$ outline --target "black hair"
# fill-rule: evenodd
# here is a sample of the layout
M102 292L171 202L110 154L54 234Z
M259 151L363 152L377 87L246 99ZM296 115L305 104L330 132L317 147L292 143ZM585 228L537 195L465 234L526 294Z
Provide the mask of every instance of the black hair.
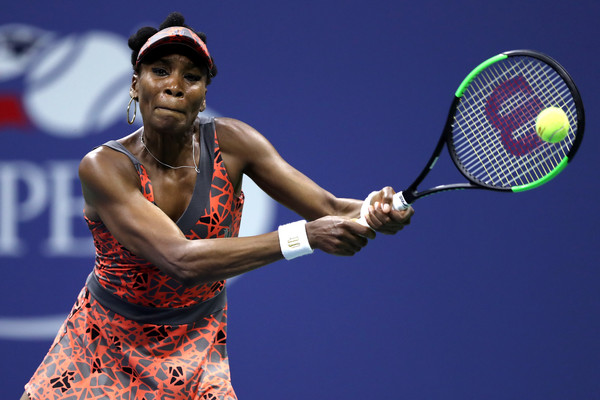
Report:
M129 37L128 41L128 45L132 51L131 58L131 62L134 69L137 73L136 64L139 51L149 38L161 30L174 26L182 26L191 30L206 44L207 39L205 33L197 31L185 24L185 18L180 12L172 12L167 16L158 29L148 26L140 28L137 32ZM208 63L204 63L207 70L207 84L210 84L212 78L217 75L217 69L213 58L211 57L213 64L212 68L208 71Z

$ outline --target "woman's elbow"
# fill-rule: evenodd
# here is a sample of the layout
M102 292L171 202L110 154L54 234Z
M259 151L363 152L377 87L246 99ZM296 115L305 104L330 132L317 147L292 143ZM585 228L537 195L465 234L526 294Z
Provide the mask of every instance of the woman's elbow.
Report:
M208 275L202 266L190 259L189 253L182 248L180 251L174 250L169 253L163 260L161 269L170 276L179 282L183 287L192 287L207 282L209 279Z

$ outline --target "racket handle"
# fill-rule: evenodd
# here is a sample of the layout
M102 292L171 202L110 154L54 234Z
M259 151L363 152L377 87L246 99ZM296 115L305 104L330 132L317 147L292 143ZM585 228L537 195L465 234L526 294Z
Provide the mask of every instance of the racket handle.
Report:
M407 209L410 207L410 203L407 202L404 197L402 191L401 191L394 194L393 199L392 205L395 210L399 211Z
M411 206L410 205L405 199L401 191L394 194L393 199L392 205L393 209L399 211L407 209ZM361 215L359 219L355 221L362 225L367 227L369 226L366 220L364 215Z

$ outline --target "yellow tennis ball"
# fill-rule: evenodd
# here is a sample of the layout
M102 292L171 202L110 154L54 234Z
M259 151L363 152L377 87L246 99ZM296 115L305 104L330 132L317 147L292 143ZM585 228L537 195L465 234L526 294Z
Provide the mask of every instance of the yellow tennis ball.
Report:
M568 117L562 109L557 107L549 107L540 112L536 119L536 123L535 126L537 135L544 141L552 143L556 143L564 139L569 132L570 125L569 122Z

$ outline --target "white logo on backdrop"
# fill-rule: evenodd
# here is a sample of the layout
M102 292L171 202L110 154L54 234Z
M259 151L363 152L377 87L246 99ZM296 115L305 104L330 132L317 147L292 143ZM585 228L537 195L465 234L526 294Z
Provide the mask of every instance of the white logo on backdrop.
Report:
M72 34L65 37L30 26L13 24L0 27L0 82L19 78L23 79L22 97L20 101L30 122L46 134L62 137L80 137L103 131L123 117L131 78L130 51L127 46L125 38L110 32L94 31L78 34Z
M3 82L19 79L23 80L22 99L17 99L30 123L41 132L61 140L76 139L101 132L118 122L124 121L131 75L130 54L125 38L112 33L97 31L69 35L65 37L30 26L13 24L0 27L0 95ZM0 162L0 257L21 257L29 251L31 246L41 246L41 252L46 257L89 257L91 270L94 252L91 236L76 237L72 230L73 220L82 218L83 198L72 189L77 186L77 160L55 160L39 163L32 159ZM246 176L243 187L246 196L240 236L258 235L272 229L275 217L275 203ZM24 340L53 338L65 316L60 314L28 317L0 317L0 338ZM20 235L19 225L42 218L47 213L49 219L40 222L49 226L49 237L43 244L29 243ZM27 187L27 197L19 196L18 186ZM203 114L218 116L214 110L207 109Z

